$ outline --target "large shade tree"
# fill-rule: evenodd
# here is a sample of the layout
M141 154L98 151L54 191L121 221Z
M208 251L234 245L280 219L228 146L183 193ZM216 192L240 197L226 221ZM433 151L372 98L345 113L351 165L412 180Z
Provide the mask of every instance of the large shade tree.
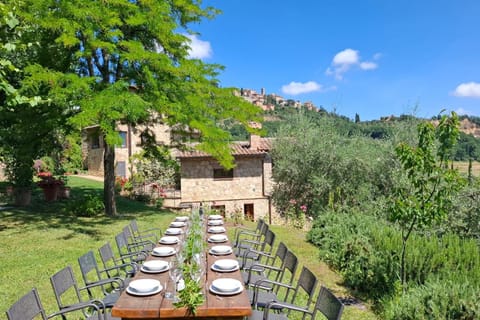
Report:
M64 133L66 120L71 113L55 100L41 99L49 91L50 83L56 81L57 75L53 74L48 78L36 79L33 83L26 75L33 73L37 63L50 68L68 65L68 55L57 54L55 47L48 45L54 40L54 35L18 19L15 13L15 7L10 7L0 4L0 100L0 159L6 166L6 172L15 189L15 200L17 204L25 205L30 203L24 195L29 194L33 179L33 160L43 155L48 154L60 146L57 137Z
M73 119L79 126L98 125L106 144L104 154L104 170L105 174L104 199L107 215L116 215L114 192L114 146L120 144L120 137L116 129L119 123L151 125L159 121L194 133L199 140L198 148L211 154L227 167L233 166L233 160L228 146L229 134L217 125L224 119L233 119L246 126L250 120L258 120L259 109L235 96L233 88L222 88L217 78L222 66L207 64L197 59L189 59L189 41L190 25L206 18L212 18L218 13L216 9L202 6L200 0L168 0L146 1L122 0L88 1L25 0L21 1L7 1L22 20L51 35L53 39L49 46L54 46L62 56L68 55L70 65L54 69L40 64L30 70L29 77L33 83L39 80L51 78L56 80L50 82L48 96L55 99L68 97L64 102L65 107L76 106L78 112Z

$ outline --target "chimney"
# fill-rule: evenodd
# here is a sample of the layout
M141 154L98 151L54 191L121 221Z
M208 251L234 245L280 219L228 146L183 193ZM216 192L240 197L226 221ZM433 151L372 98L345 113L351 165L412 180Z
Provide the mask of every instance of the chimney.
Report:
M251 134L250 137L250 149L255 149L255 150L259 148L261 143L261 137L259 135Z

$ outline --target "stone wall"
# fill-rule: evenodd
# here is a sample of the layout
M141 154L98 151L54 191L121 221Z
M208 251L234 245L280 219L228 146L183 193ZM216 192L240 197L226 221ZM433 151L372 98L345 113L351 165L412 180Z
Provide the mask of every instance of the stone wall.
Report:
M236 159L236 166L233 171L233 178L214 179L213 172L215 168L221 168L215 160L208 158L181 158L181 197L183 203L195 203L202 202L207 205L218 206L224 206L227 216L238 210L244 211L244 204L253 204L255 218L267 216L269 213L269 201L267 195L265 195L266 186L266 182L270 180L270 176L265 179L264 160L264 155L260 156L239 158ZM266 165L270 164L271 169L271 160Z

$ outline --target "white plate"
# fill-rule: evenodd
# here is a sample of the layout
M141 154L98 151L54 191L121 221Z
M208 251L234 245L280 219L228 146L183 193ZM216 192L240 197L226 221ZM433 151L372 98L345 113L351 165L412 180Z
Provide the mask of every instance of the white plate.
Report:
M215 262L211 267L212 270L220 272L231 272L235 271L239 269L239 265L237 261L232 259L220 259Z
M225 242L228 240L228 239L226 235L213 235L208 238L209 243L210 242L218 243Z
M208 218L210 220L216 220L224 218L220 215L209 215Z
M188 221L188 217L186 216L179 216L175 218L175 221L185 222Z
M150 261L145 261L142 265L141 269L145 272L151 272L149 273L156 272L162 272L168 270L168 266L169 266L167 261L159 260L148 260Z
M185 222L177 221L173 221L172 223L171 221L170 227L175 228L181 228L185 226L186 225Z
M218 259L220 260L216 260L214 264L218 269L227 270L231 270L239 266L238 261L233 259Z
M232 295L237 294L243 291L243 286L240 281L236 280L237 279L225 278L220 278L222 279L218 279L214 280L209 288L211 292L212 292L219 295Z
M210 220L209 222L208 220L208 225L211 226L219 226L223 225L223 221L221 220Z
M132 293L137 294L151 294L155 291L162 287L159 281L154 279L138 279L140 280L135 280L130 282L128 288Z
M227 230L223 227L219 226L216 226L208 228L208 232L211 233L223 233Z
M152 250L152 255L154 256L165 257L170 256L176 253L176 251L174 248L170 247L157 247Z
M126 288L127 293L132 294L130 295L141 296L147 296L156 294L162 291L163 287L163 286L160 285L157 289L150 292L145 292L143 293L134 291L129 287Z
M166 228L165 234L168 235L178 235L182 233L182 230L178 228L168 228L167 230Z
M159 241L160 243L165 244L175 244L179 242L179 238L175 236L163 236Z
M214 246L210 248L209 253L215 255L227 255L233 253L233 251L231 247L230 246L222 245L217 245L219 246Z
M226 273L233 272L239 270L239 266L235 267L234 269L230 269L226 270L218 268L215 264L211 266L211 268L212 270L217 272Z
M140 269L142 272L150 274L162 273L169 270L169 266L168 266L164 269L160 270L156 271L158 270L148 270L146 269L142 266ZM226 272L225 270L224 272Z

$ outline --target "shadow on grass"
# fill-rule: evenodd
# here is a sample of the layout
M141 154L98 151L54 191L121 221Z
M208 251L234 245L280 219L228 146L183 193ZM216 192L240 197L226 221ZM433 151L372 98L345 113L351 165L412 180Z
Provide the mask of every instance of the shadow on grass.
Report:
M43 197L41 190L32 190L32 202L30 206L26 207L16 207L9 205L5 206L0 212L0 233L12 228L17 229L19 233L26 229L47 230L53 228L65 229L71 231L60 239L65 240L72 238L79 233L87 235L95 239L101 238L104 229L113 223L120 221L128 222L138 216L170 214L168 211L161 211L144 203L120 197L116 197L117 212L119 216L113 217L106 216L103 212L94 216L77 216L68 209L75 203L89 195L94 195L102 199L104 191L96 187L90 187L74 186L71 190L71 197L53 202L46 202Z

